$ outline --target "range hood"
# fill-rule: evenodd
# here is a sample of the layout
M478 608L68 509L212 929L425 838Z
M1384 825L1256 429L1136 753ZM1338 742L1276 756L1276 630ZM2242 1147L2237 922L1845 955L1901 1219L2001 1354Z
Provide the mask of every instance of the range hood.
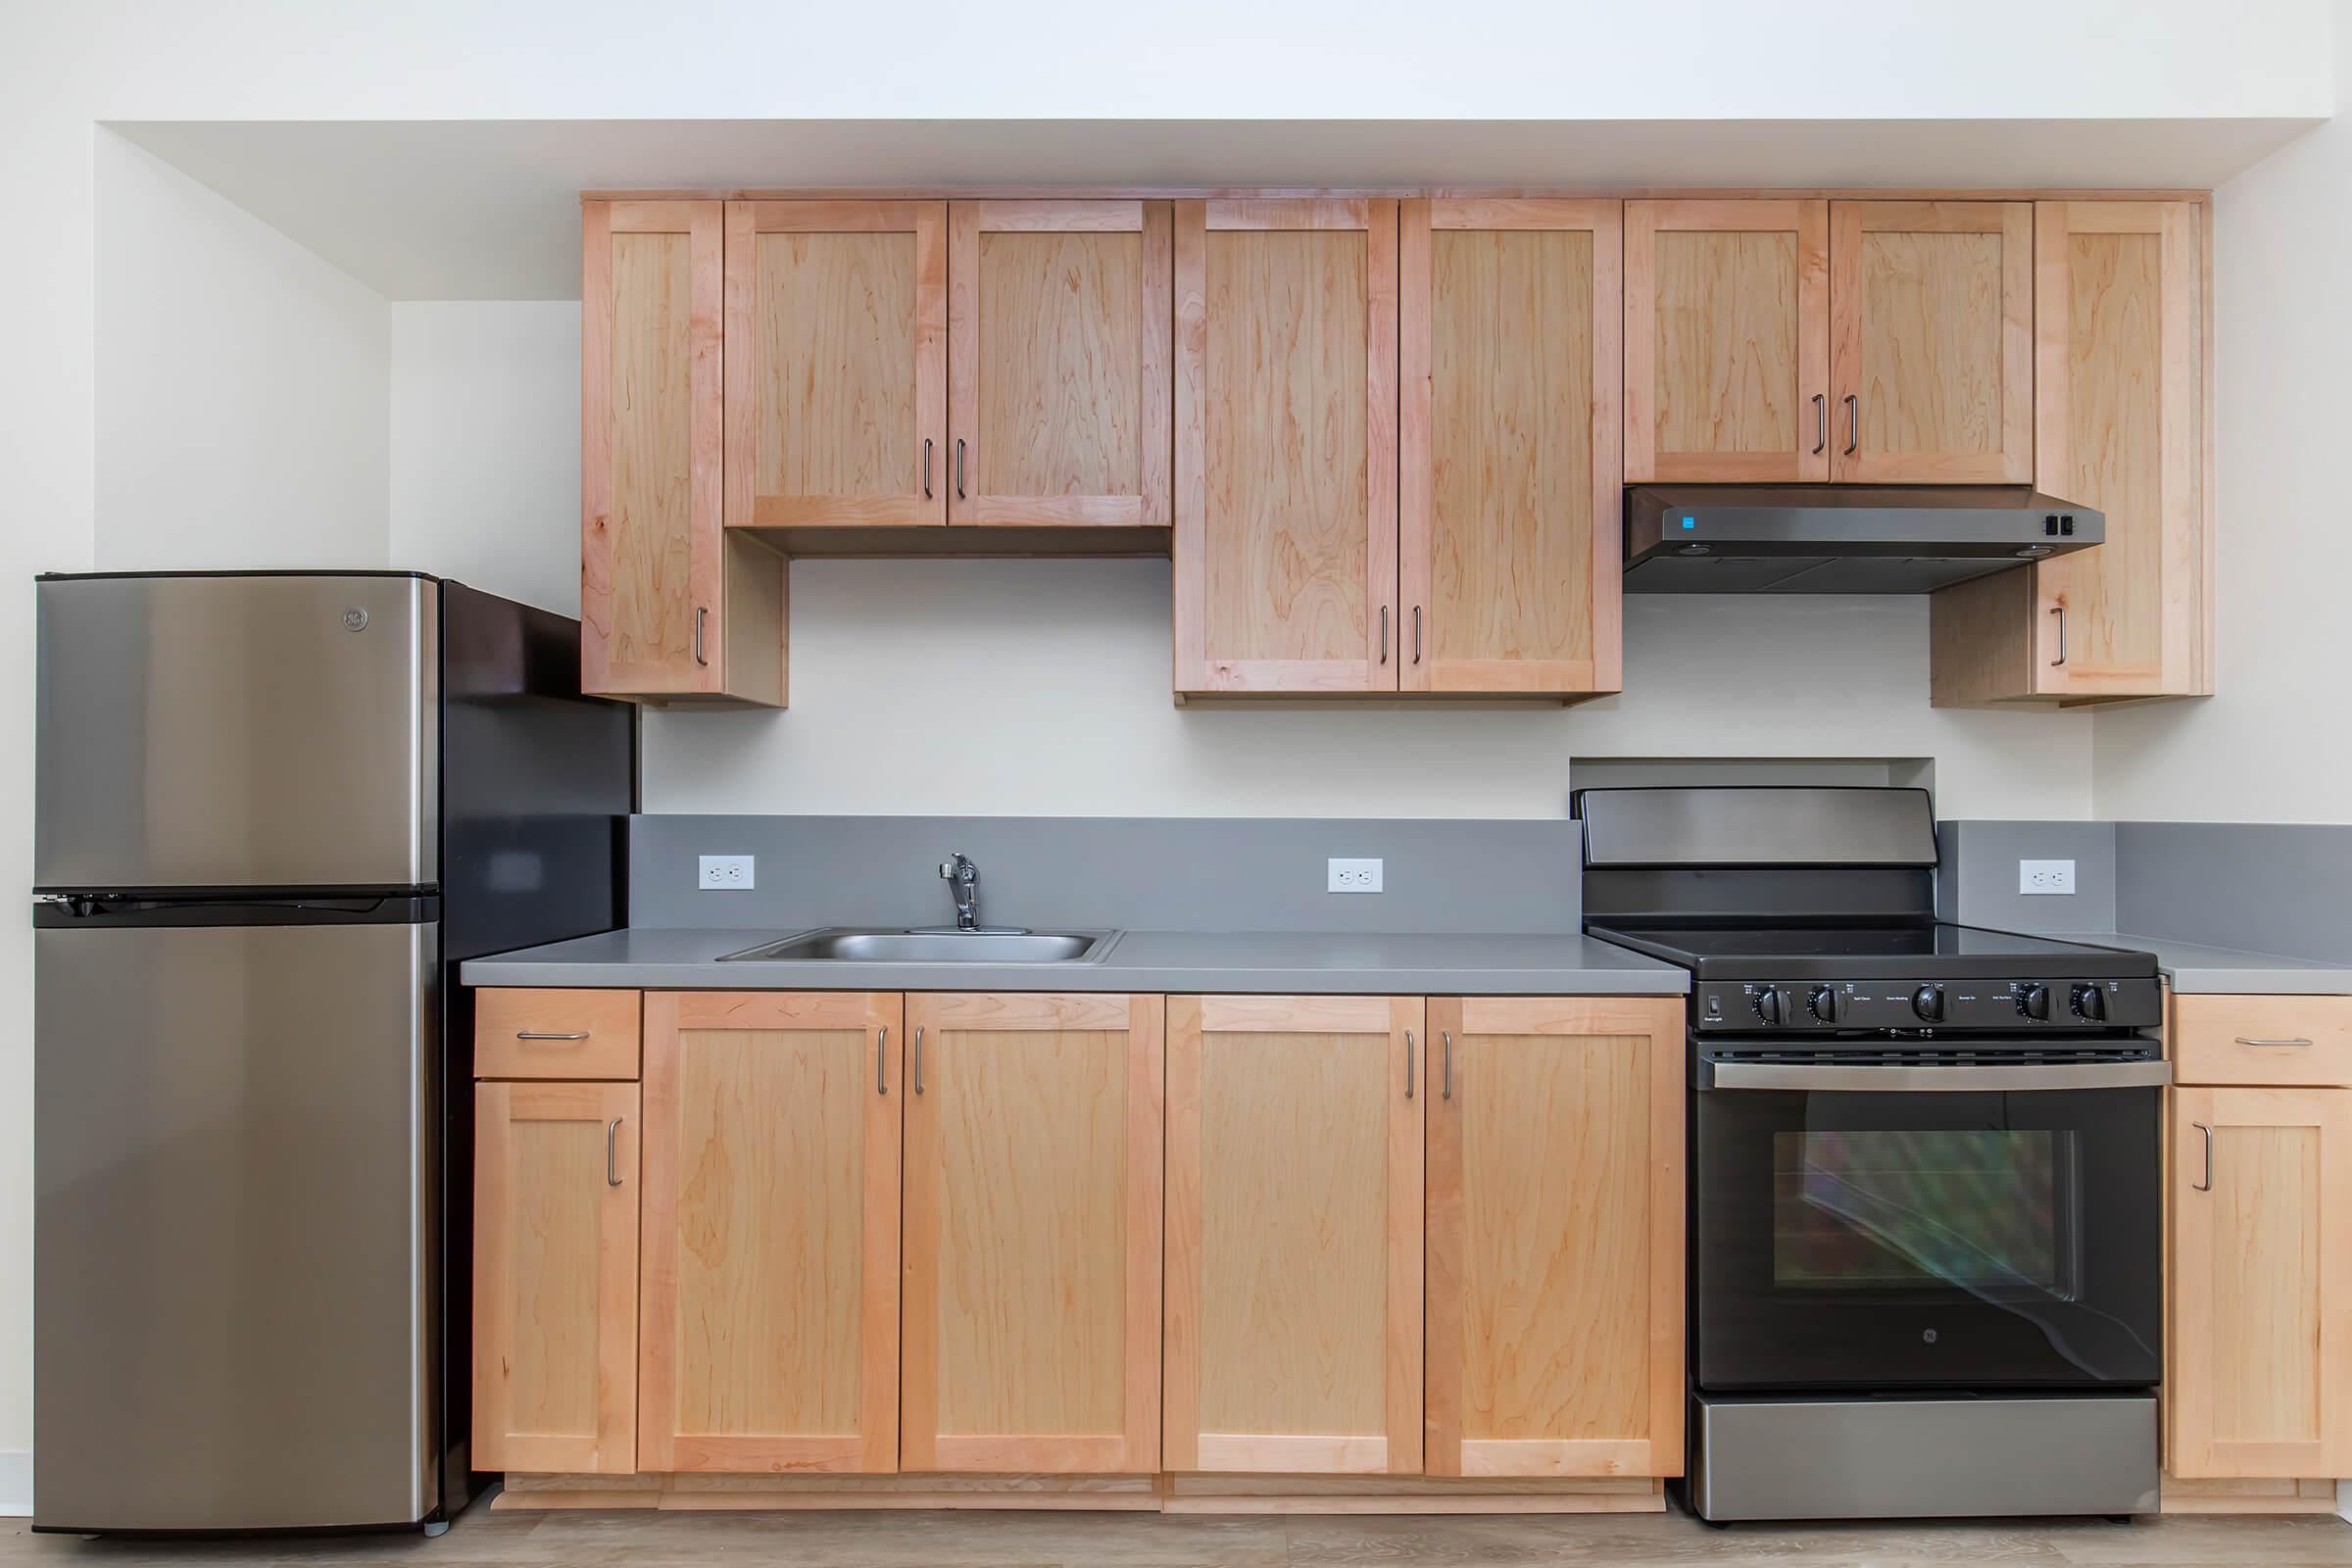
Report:
M1808 485L1743 486L1690 484L1631 486L1625 491L1625 591L1629 593L1917 594L2101 543L2104 514L2024 486L1890 486Z

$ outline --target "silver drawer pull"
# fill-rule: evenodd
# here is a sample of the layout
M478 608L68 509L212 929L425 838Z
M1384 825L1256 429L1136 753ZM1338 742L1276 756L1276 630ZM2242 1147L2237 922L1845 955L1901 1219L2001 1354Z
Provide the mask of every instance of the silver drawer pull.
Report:
M616 1188L623 1184L616 1168L616 1146L617 1134L622 1118L616 1117L609 1121L606 1169L608 1187Z
M515 1039L522 1041L582 1041L591 1038L590 1033L586 1031L574 1032L556 1032L516 1031Z
M1404 1095L1407 1100L1415 1098L1414 1033L1407 1029L1404 1033L1405 1060L1405 1074Z
M885 1054L889 1030L887 1026L879 1026L877 1030L876 1051L876 1082L878 1095L887 1095L887 1079Z
M2191 1123L2203 1136L2203 1181L2192 1185L2192 1190L2210 1193L2213 1188L2213 1129L2209 1124Z
M2311 1048L2314 1044L2313 1039L2299 1037L2271 1039L2244 1037L2235 1037L2235 1044L2257 1048Z

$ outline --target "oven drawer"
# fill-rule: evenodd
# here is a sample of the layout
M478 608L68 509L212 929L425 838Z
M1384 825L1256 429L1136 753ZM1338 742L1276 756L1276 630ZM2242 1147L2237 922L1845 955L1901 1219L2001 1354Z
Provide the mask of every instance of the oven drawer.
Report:
M2352 1087L2352 996L2197 995L2174 997L2171 1051L2180 1083L2215 1085Z
M640 1073L640 993L634 990L484 988L476 993L475 1076L486 1079L634 1080Z

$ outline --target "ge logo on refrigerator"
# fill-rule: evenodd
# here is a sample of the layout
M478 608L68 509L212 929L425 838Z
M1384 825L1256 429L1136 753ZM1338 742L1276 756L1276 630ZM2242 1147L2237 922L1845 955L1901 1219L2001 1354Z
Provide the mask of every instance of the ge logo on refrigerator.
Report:
M341 615L341 623L347 631L356 633L365 629L368 623L369 617L367 609L355 606L346 609Z

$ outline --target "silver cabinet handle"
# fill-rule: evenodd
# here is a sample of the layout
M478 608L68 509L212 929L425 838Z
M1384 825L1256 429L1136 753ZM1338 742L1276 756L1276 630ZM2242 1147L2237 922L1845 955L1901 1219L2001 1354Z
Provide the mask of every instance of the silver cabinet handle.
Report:
M1815 446L1811 450L1814 455L1818 455L1826 451L1827 439L1827 394L1817 393L1811 398L1815 408L1817 437Z
M515 1038L520 1041L582 1041L591 1038L590 1033L586 1031L574 1032L558 1032L516 1031Z
M2192 1189L2201 1192L2211 1192L2213 1187L2213 1129L2207 1124L2193 1123L2203 1136L2203 1183L2192 1185Z
M2235 1037L2235 1043L2244 1046L2258 1048L2311 1048L2314 1044L2313 1039L2299 1037L2271 1039L2242 1037Z
M887 1095L887 1083L885 1054L888 1031L887 1026L880 1026L877 1030L876 1060L877 1095Z
M1848 440L1843 450L1844 454L1850 456L1855 454L1858 448L1859 435L1858 420L1858 395L1848 394L1844 399L1848 416Z
M2063 665L2067 662L2067 630L2066 610L2064 606L2053 606L2050 612L2057 617L2057 657L2050 662L2052 667Z
M1450 1101L1452 1088L1451 1046L1450 1031L1443 1031L1443 1098Z
M623 1118L615 1117L609 1122L608 1129L606 1175L608 1187L618 1188L622 1183L616 1168L616 1134Z
M932 470L933 439L926 437L923 442L922 457L922 494L927 499L933 495Z
M966 499L965 470L966 440L958 437L956 443L955 462L955 482L956 494L958 499Z
M1379 662L1383 664L1387 663L1389 648L1389 625L1390 612L1388 606L1382 605L1380 612Z
M707 614L707 607L696 606L693 632L693 657L696 664L708 666L708 662L705 653L705 625Z
M1414 1036L1412 1031L1408 1030L1404 1032L1405 1055L1405 1098L1412 1099L1415 1094Z
M1422 662L1422 644L1421 629L1422 608L1417 605L1412 608L1412 662L1416 665Z
M912 1091L919 1096L924 1094L922 1067L922 1050L923 1028L918 1025L912 1032Z

